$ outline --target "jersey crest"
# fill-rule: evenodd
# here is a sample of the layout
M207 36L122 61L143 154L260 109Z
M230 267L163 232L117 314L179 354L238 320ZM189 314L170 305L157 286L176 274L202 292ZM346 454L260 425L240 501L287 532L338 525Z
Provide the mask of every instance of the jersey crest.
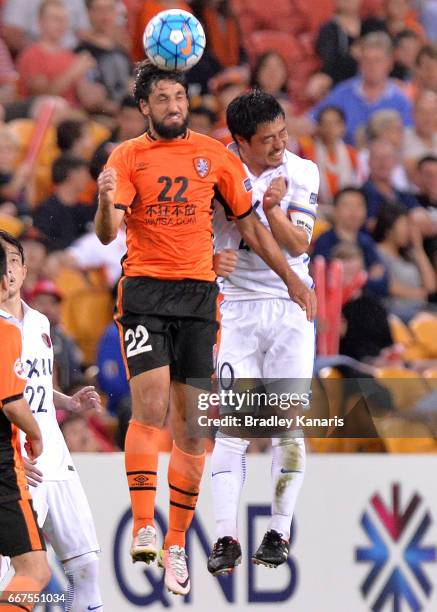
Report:
M50 338L48 334L44 333L42 335L42 339L45 345L49 348L51 348L52 347L52 343Z
M193 161L195 169L198 174L201 178L205 178L209 174L211 166L211 164L210 160L206 159L207 158L196 157Z

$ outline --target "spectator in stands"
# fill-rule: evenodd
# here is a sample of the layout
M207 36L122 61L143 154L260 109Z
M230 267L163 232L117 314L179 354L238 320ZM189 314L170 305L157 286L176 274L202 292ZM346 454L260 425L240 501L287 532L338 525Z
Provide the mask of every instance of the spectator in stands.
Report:
M38 282L46 277L47 249L46 245L47 241L46 237L34 227L30 227L19 239L23 247L27 271L22 290L22 296L25 301L29 301Z
M423 46L417 56L415 64L415 70L413 86L412 90L410 94L411 99L415 99L421 91L431 91L437 94L437 44Z
M373 234L374 239L378 244L378 251L388 271L389 277L389 296L386 300L386 306L391 313L396 314L403 320L407 322L418 312L429 308L428 301L428 296L436 291L436 275L423 248L423 242L421 234L416 225L409 220L407 208L401 204L392 202L382 205L379 210Z
M402 118L404 125L412 125L411 105L407 98L388 76L393 68L393 53L392 44L387 34L383 32L373 32L362 38L360 45L359 75L337 85L312 111L313 120L325 106L336 106L342 109L346 117L346 142L350 144L354 142L358 128L365 126L373 113L379 110L388 108L397 110Z
M419 205L414 196L408 192L400 191L393 185L392 178L394 170L398 162L398 153L395 148L390 142L383 140L375 140L370 143L369 148L369 178L362 187L367 203L367 227L372 230L380 208L383 204L392 203L401 203L410 211Z
M81 355L79 350L71 338L65 334L60 323L61 315L61 307L62 297L53 282L46 280L40 280L35 286L30 296L29 303L31 307L36 309L44 314L49 320L54 352L54 380L56 388L65 392L77 381L81 379L81 370L80 365L81 359Z
M424 239L424 248L434 267L437 271L437 155L428 155L419 160L417 167L417 182L419 189L417 200L420 206L421 217L417 220Z
M393 39L401 32L407 30L411 30L417 34L425 43L426 39L426 35L424 29L418 21L413 10L412 12L411 0L385 0L385 14L384 25L385 29Z
M259 56L253 69L251 76L251 87L260 89L274 96L279 100L289 100L288 91L288 68L283 56L275 51L269 51Z
M340 343L340 354L348 356L359 361L370 362L374 365L383 365L393 347L393 341L386 311L379 300L366 289L358 286L347 302L343 305L342 314L342 329ZM366 269L362 251L355 245L349 242L341 242L332 250L332 257L343 262L343 287L352 287L356 278Z
M0 204L7 202L14 203L19 213L24 215L28 210L28 205L32 198L31 187L29 182L32 174L32 167L28 162L24 161L17 165L20 148L18 139L10 127L7 124L0 127Z
M248 71L242 67L236 67L227 69L218 74L211 80L210 85L211 92L216 96L218 119L213 131L212 136L226 145L233 141L226 123L226 110L231 101L246 90L248 86L250 76Z
M372 141L379 140L383 140L392 144L396 152L400 151L403 145L404 129L401 118L398 112L394 110L387 109L375 112L369 120L365 130L363 130L363 137L366 141L366 146L359 151L358 158L358 175L360 184L364 183L369 177L369 145ZM400 191L405 191L409 190L409 180L399 155L397 161L392 173L391 180L394 187Z
M329 230L318 238L314 246L313 257L320 255L328 260L332 260L332 250L339 242L346 242L356 245L362 253L369 279L366 287L373 293L384 296L387 292L387 278L385 269L377 253L375 243L369 235L361 230L366 218L366 203L363 195L359 189L352 187L346 187L336 193L333 201L334 211L333 228Z
M52 169L52 179L54 186L54 194L37 208L34 214L34 224L48 239L48 252L65 249L69 246L86 231L87 224L92 223L95 212L95 207L78 202L78 197L83 191L89 179L88 165L85 160L69 156L61 156L54 163Z
M321 26L315 45L316 51L322 64L321 72L327 80L328 88L356 75L358 69L356 44L362 34L360 10L361 0L335 0L335 13L331 20Z
M64 251L56 253L57 261L57 265L79 269L84 271L101 268L106 279L108 287L113 288L120 278L122 272L121 265L121 260L126 253L126 232L123 224L119 230L116 239L108 245L103 245L97 237L94 231L89 232L77 239ZM52 256L51 265L55 264Z
M195 108L190 109L189 120L189 128L195 131L206 135L211 136L214 126L217 120L215 113L205 106L202 105Z
M80 105L90 111L97 109L104 110L106 103L106 92L103 86L91 82L87 77L88 73L95 68L96 63L93 57L87 52L83 52L78 55L67 49L62 48L61 43L68 26L68 15L63 0L43 0L39 9L39 21L41 33L40 40L26 48L20 55L17 61L17 69L20 76L19 91L22 96L34 96L47 94L63 96L71 105Z
M15 55L40 38L40 30L39 11L43 0L6 0L2 16L3 24L2 33L9 48ZM87 12L84 0L62 0L68 12L68 27L61 40L61 46L72 49L76 46L79 39L86 34L90 26Z
M81 157L86 158L92 148L92 139L89 127L88 122L84 120L67 119L59 124L56 129L56 133L57 145L62 155L67 154L76 157Z
M111 152L117 144L139 136L145 131L146 125L144 117L139 110L133 96L127 95L122 101L115 118L115 127L109 139L100 144L94 153L90 165L91 176L96 181Z
M411 180L416 182L417 178L415 175L418 160L425 156L430 155L437 156L437 93L426 91L419 94L415 102L413 113L414 125L405 129L402 151L403 162Z
M394 39L394 67L390 76L399 81L409 82L413 79L416 59L421 46L421 40L418 34L411 30L403 30L396 35Z
M13 62L10 52L3 39L0 37L0 104L6 104L11 103L15 100L16 94L18 75Z
M60 421L60 427L70 452L107 452L116 448L109 449L107 444L97 436L93 429L89 427L89 422L85 416L80 414L69 413Z
M318 164L320 176L319 200L321 204L332 204L332 199L339 190L347 186L357 185L357 153L351 145L346 145L343 140L345 132L345 117L343 111L336 107L324 107L317 117L318 128L314 139L302 138L300 142L301 153L304 157L313 161Z
M92 28L85 41L82 41L76 49L76 53L88 52L96 60L96 65L92 71L92 80L103 85L110 100L114 101L114 111L128 92L133 67L129 56L124 48L116 42L117 22L117 13L116 0L86 0Z
M241 43L241 37L238 26L238 21L234 13L231 0L190 0L190 8L203 25L208 43L207 48L217 62L220 70L244 63L246 60L246 55Z

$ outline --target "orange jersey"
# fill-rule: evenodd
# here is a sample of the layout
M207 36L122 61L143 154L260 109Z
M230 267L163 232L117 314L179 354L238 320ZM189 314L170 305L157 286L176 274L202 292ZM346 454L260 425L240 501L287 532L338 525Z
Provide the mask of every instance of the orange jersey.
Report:
M127 238L127 255L123 263L123 271L126 276L143 276L174 280L189 279L212 281L216 278L213 268L212 202L215 197L225 206L229 217L242 218L251 213L251 185L240 160L220 143L209 137L188 130L186 137L169 141L154 140L147 134L120 144L111 154L107 166L115 169L117 173L117 184L114 205L126 211Z
M20 434L18 428L6 418L1 409L8 403L22 398L26 385L26 378L21 361L22 343L20 331L17 327L0 316L0 334L2 350L2 355L0 361L0 457L1 461L0 470L2 475L0 489L0 500L5 501L9 499L30 499L28 488L21 458Z

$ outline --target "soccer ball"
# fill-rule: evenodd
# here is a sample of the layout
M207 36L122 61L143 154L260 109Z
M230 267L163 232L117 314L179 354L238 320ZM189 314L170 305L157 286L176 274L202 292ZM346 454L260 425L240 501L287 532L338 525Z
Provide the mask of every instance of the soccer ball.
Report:
M191 13L178 9L170 9L159 13L149 21L144 32L143 41L146 54L150 61L158 67L165 70L185 71L193 67L201 59L206 43L206 38L202 25Z

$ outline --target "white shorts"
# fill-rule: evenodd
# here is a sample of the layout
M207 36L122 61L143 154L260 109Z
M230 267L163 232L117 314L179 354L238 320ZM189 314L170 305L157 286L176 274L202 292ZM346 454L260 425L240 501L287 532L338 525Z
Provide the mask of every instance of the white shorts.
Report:
M100 551L90 507L78 475L75 473L70 480L54 481L46 481L31 489L33 504L38 516L38 523L43 530L60 561L64 561L94 551Z
M266 299L241 301L224 301L221 305L221 337L217 362L217 372L219 379L228 379L231 375L235 378L280 379L311 379L313 372L315 344L315 323L307 321L305 312L293 301L279 298Z

